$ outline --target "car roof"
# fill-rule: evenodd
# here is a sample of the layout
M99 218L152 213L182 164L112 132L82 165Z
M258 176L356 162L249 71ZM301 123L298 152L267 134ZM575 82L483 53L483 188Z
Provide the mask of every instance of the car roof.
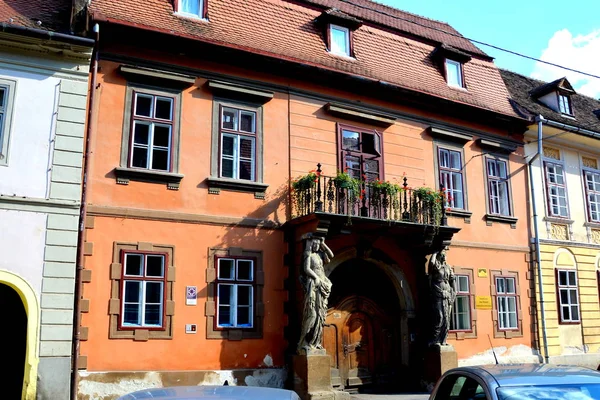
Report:
M551 385L574 384L600 384L600 372L588 368L564 365L536 364L500 364L496 365L488 365L456 368L455 371L465 371L479 376L490 383L494 383L499 386Z
M178 387L158 388L143 390L128 394L119 398L118 400L160 399L161 400L175 400L184 399L191 400L195 399L208 400L257 400L261 399L268 400L292 400L297 399L294 392L288 390L263 387L235 386L182 386Z

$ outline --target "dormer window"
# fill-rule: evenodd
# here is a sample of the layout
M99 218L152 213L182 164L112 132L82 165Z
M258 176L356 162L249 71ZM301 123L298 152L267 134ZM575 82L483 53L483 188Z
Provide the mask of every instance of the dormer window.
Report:
M571 106L570 97L566 95L558 93L558 97L559 111L563 114L569 115L573 115Z
M329 50L334 54L350 57L351 55L351 48L350 29L337 25L331 24L329 26Z
M446 59L445 64L446 80L448 85L453 87L464 88L463 79L463 72L462 63L450 59Z
M205 0L176 0L176 6L177 4L176 12L183 15L196 17L199 18L204 18L207 16L205 15L206 7Z

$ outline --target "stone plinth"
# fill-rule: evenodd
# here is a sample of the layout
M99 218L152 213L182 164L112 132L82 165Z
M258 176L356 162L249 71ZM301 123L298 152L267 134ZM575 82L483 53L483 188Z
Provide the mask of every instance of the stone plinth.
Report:
M431 383L435 383L444 373L450 369L458 367L458 360L457 353L452 345L434 345L427 348L425 356L425 366L424 377L427 382Z
M326 355L298 355L293 357L294 391L300 396L302 400L349 400L350 397L348 393L333 390L331 381L330 362L330 356Z

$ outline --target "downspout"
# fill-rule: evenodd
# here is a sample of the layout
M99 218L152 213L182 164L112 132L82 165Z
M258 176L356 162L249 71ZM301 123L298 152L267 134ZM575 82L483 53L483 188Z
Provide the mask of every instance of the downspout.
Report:
M72 357L71 392L71 400L76 400L78 391L80 336L81 315L80 310L80 303L82 292L82 276L81 272L84 268L85 254L84 250L85 238L85 222L87 211L87 184L89 168L90 147L92 131L92 125L95 93L96 89L99 54L99 33L100 29L97 22L93 28L95 35L95 44L93 52L91 74L91 81L89 93L86 136L84 156L83 175L79 226L78 237L76 267L74 301L74 317L73 334Z
M546 364L549 363L547 336L545 317L545 307L542 278L541 255L539 236L537 207L536 202L535 187L533 179L532 164L542 153L543 124L545 120L540 114L535 120L538 124L537 152L532 159L528 161L528 171L530 182L531 198L533 217L534 236L535 256L535 262L537 263L538 283L539 298L542 330L542 338L544 353L544 359ZM542 164L540 168L544 168Z

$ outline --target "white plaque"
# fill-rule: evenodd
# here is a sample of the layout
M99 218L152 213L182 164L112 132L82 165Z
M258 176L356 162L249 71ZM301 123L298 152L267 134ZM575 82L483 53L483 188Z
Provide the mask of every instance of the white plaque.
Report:
M197 287L195 286L187 286L186 289L186 305L197 305Z

